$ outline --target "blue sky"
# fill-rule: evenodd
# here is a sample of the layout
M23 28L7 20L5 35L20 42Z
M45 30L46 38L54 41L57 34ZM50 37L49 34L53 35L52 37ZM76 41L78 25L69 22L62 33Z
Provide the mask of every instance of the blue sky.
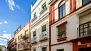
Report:
M31 8L30 10L31 4L31 3L35 1L33 0L0 0L0 37L2 37L10 39L10 38L14 37L14 31L16 30L19 25L24 25L30 18L31 17L30 12ZM2 44L7 40L3 39L0 38L0 44Z

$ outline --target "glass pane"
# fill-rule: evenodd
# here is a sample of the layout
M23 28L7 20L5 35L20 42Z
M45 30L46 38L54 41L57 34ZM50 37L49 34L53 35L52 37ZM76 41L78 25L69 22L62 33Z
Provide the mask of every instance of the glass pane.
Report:
M65 4L63 4L63 15L64 17L66 13Z
M63 16L63 14L61 10L60 12L60 15L59 15L61 19Z
M66 14L66 12L64 8L63 10L63 16L67 15Z
M33 36L36 36L36 31L34 31L33 34Z
M61 12L62 10L62 6L61 5L59 9L60 9Z
M64 4L60 6L59 10L60 16L59 14L60 18L61 18L66 15L65 4Z
M82 5L83 5L91 1L91 0L82 0Z

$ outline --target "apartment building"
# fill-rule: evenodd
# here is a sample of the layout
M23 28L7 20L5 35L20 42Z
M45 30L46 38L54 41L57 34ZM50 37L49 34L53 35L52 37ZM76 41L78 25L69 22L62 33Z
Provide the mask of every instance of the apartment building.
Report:
M17 51L30 51L30 37L29 39L30 35L30 30L29 25L30 27L30 21L29 21L23 26L20 25L16 30L14 33L14 38L16 43L16 47Z
M4 45L0 45L0 51L6 51L6 47Z
M16 47L15 42L13 37L7 44L7 51L16 51Z
M49 19L49 51L91 51L91 0L50 0L49 5L50 5L49 12L50 12Z
M49 0L38 0L35 2L36 3L32 5L31 8L31 27L30 25L31 29L31 51L49 51L49 4L48 6Z

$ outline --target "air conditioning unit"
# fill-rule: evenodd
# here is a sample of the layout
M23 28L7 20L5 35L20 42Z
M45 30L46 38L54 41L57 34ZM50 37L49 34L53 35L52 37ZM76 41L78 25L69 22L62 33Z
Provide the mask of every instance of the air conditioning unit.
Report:
M40 42L42 39L43 39L43 33L39 35Z
M46 31L44 31L43 34L43 39L47 39L48 37L48 35Z
M36 37L37 36L33 37L34 43L36 41Z
M87 35L91 35L91 29L88 29L87 33L89 34Z

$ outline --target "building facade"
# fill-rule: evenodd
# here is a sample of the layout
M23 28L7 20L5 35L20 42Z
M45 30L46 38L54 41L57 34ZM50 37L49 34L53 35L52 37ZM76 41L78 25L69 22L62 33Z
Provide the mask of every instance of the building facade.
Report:
M50 14L49 21L49 51L85 51L83 50L87 51L91 51L91 39L90 41L91 35L91 0L50 0L49 4L50 6L49 10Z
M4 45L0 45L0 51L7 51L5 46Z
M30 21L28 21L23 27L21 26L20 25L14 33L14 36L16 44L16 47L17 51L30 51L30 37L29 39L30 35L30 30L29 25L30 27Z
M31 6L31 27L30 25L31 31L31 51L49 51L49 4L48 6L49 0L37 0L34 5Z
M15 45L14 38L13 38L8 42L7 51L16 51L16 46Z
M30 25L30 21L22 27L20 25L18 29L13 33L15 33L14 40L16 47L17 51L91 51L91 0L38 0L32 5L31 6L31 23Z

